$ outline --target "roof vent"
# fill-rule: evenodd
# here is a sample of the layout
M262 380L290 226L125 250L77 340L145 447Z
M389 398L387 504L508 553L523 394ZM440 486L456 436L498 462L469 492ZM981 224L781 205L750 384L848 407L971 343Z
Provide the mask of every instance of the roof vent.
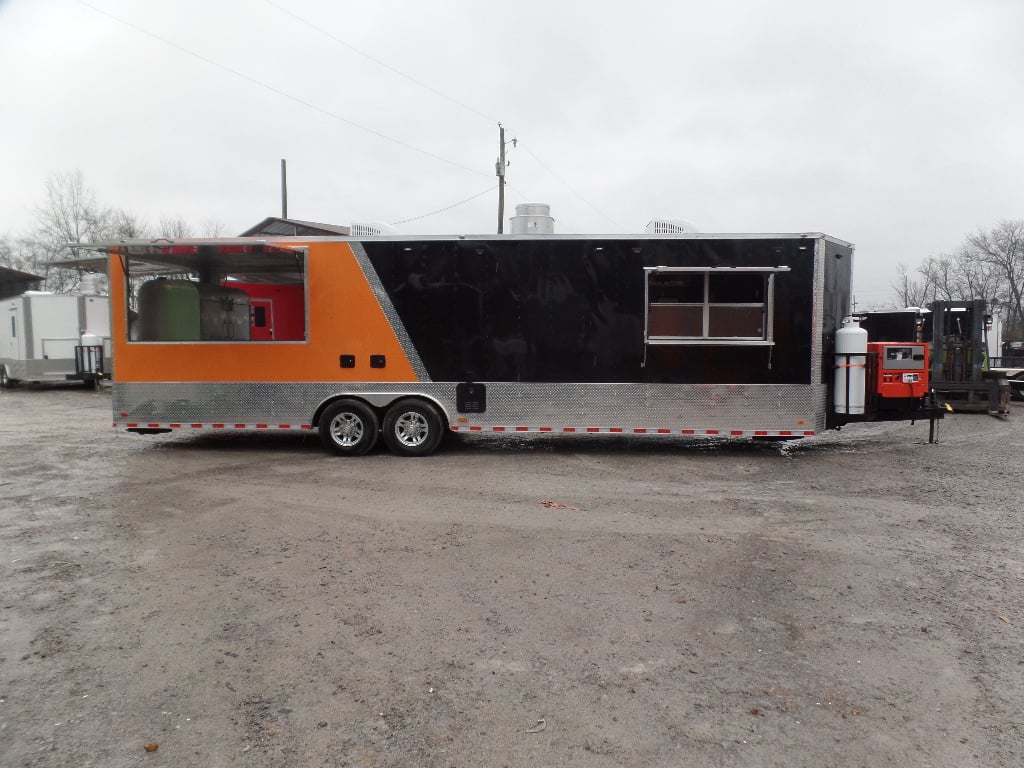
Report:
M85 296L94 296L99 295L99 275L92 273L82 274L80 279L79 290L79 294Z
M645 232L649 234L680 234L698 232L700 231L689 221L682 219L654 219L649 221L645 228Z
M510 218L510 233L514 235L528 234L533 235L554 234L554 219L550 215L550 205L540 203L523 203L516 205L516 215Z
M388 225L380 222L353 222L350 226L350 235L353 237L365 237L382 236L394 234L395 230Z

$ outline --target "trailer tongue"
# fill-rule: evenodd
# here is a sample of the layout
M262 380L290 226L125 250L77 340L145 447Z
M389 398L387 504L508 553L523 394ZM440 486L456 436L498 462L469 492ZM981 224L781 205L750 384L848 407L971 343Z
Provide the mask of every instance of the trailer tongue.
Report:
M860 336L849 322L853 246L817 232L787 235L496 236L447 238L343 237L118 242L86 246L103 251L110 275L114 347L118 374L113 386L114 427L142 432L182 429L317 430L326 448L343 456L367 453L380 441L396 454L413 456L433 453L445 432L503 434L535 433L681 435L789 439L809 436L856 421L942 417L928 386L927 352L912 344L844 346L846 335Z

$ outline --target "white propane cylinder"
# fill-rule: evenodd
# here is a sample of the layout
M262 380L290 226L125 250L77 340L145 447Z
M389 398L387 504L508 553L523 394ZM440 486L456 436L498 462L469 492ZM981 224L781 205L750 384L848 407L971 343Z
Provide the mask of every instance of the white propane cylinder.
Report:
M835 413L854 415L864 414L865 408L866 370L868 335L867 331L859 326L859 321L851 317L843 319L841 328L836 331L835 338L834 397Z

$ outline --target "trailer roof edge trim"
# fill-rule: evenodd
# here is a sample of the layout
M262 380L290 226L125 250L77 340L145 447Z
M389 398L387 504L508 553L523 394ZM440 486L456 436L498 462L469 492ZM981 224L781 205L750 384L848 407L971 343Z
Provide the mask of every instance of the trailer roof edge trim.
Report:
M644 267L645 272L656 274L665 273L704 273L708 272L733 273L779 273L792 271L789 266L781 265L772 267L768 266L756 266L752 267L738 266L721 266L711 265L696 267L661 266Z
M209 238L195 239L124 240L70 245L74 250L103 251L107 256L62 260L53 265L67 268L99 271L106 268L109 256L121 258L123 269L134 277L152 277L204 273L217 273L222 277L263 283L270 279L287 283L298 283L302 280L305 245L280 245L261 238Z
M67 246L73 250L92 250L110 253L114 252L131 256L199 255L204 253L220 255L247 254L293 254L302 252L302 248L286 245L282 245L263 238L195 238L174 239L160 238L153 240L134 240L104 241L93 243L72 243ZM67 260L73 266L77 260Z
M554 240L558 241L693 240L823 239L841 246L853 248L853 243L819 232L796 233L689 233L667 234L634 233L602 234L534 234L514 235L500 234L447 235L317 236L294 236L286 235L269 237L128 239L115 241L100 241L92 243L70 243L66 246L73 250L91 250L109 253L115 251L131 256L164 255L167 248L201 247L205 249L222 249L224 255L229 254L232 247L261 246L266 253L283 252L297 249L292 245L332 242L444 242L512 240L525 241ZM65 260L74 265L76 260Z
M728 240L789 239L826 240L841 246L852 248L854 244L821 232L798 232L794 233L686 233L670 234L630 233L576 234L526 234L518 235L486 233L449 235L391 235L353 236L335 235L323 236L285 235L259 238L258 242L271 243L283 248L288 243L308 244L330 242L450 242L473 241L600 241ZM254 237L163 240L166 245L232 243L254 242ZM106 248L129 243L137 244L158 242L140 240L117 243L99 243L91 245L71 245L80 248Z

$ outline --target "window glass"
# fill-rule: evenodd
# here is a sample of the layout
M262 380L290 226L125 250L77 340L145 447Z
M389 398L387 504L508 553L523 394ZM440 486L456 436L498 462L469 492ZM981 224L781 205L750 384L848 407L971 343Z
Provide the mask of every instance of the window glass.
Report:
M709 302L713 303L734 302L746 303L751 302L764 302L766 275L757 273L723 274L710 273L709 278Z
M703 306L671 305L655 305L650 308L649 321L649 334L653 336L701 337L703 333Z
M772 344L771 319L774 273L788 271L788 267L721 269L647 267L647 304L645 344Z
M726 338L764 338L764 306L752 307L718 306L712 305L709 308L709 323L708 336Z
M694 302L703 303L705 286L704 287L705 278L703 273L693 273L689 274L678 274L652 275L650 287L650 298L652 302L664 302L679 303Z

